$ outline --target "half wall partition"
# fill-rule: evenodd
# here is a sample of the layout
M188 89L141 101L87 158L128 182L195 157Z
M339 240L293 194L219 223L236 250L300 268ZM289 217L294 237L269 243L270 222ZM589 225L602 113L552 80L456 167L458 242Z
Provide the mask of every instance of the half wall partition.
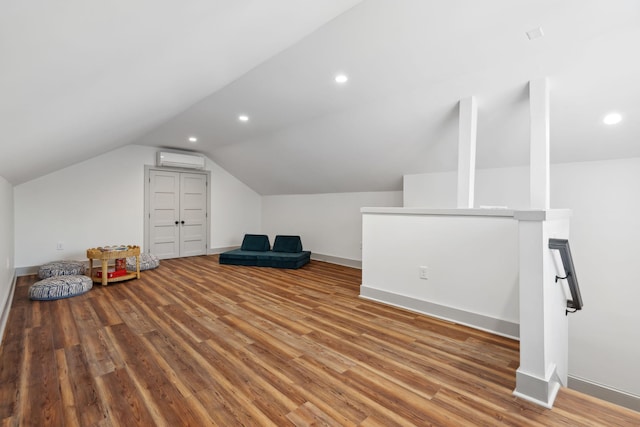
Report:
M520 366L517 371L515 395L546 407L551 407L559 388L567 384L568 323L565 313L567 299L563 288L554 281L558 274L553 254L548 245L549 238L568 239L570 210L449 209L393 208L362 208L363 222L362 282L360 296L520 340Z

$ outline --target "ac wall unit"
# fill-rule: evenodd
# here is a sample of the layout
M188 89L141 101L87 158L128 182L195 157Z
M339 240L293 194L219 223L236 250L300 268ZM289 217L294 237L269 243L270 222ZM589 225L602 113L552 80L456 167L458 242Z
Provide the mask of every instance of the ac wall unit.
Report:
M204 169L205 165L205 158L201 156L196 155L167 152L157 152L157 166L166 167L172 167L194 169Z

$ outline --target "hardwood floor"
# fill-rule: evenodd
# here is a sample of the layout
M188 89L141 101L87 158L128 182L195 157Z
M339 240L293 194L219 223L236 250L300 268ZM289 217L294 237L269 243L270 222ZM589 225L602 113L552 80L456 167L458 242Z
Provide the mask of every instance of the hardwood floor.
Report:
M292 426L324 425L331 426L476 425L547 426L640 426L640 414L564 388L551 411L512 397L518 360L518 342L358 298L360 270L314 261L298 271L219 265L215 255L163 261L158 269L142 272L142 279L95 287L83 296L48 302L31 302L26 294L35 277L19 277L0 355L0 420L3 426L210 426Z

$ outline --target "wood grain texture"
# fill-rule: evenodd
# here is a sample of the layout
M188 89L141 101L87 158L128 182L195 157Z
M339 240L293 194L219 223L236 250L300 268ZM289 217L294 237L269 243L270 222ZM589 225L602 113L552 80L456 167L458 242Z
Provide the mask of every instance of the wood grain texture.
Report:
M640 426L639 413L563 388L551 411L513 397L519 347L516 341L358 298L361 272L355 269L314 261L298 270L218 265L216 255L162 261L160 268L143 272L140 279L95 287L83 296L39 303L28 299L28 287L37 279L33 276L19 277L0 355L0 420L3 426L349 426L453 426L470 425L497 426Z

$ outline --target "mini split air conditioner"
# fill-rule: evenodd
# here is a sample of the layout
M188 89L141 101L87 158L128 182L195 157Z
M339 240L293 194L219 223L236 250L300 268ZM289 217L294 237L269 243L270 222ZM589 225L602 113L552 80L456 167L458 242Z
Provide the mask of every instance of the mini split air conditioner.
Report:
M205 165L205 158L197 155L185 154L170 152L157 152L157 157L156 162L157 166L166 167L172 167L194 169L204 169Z

